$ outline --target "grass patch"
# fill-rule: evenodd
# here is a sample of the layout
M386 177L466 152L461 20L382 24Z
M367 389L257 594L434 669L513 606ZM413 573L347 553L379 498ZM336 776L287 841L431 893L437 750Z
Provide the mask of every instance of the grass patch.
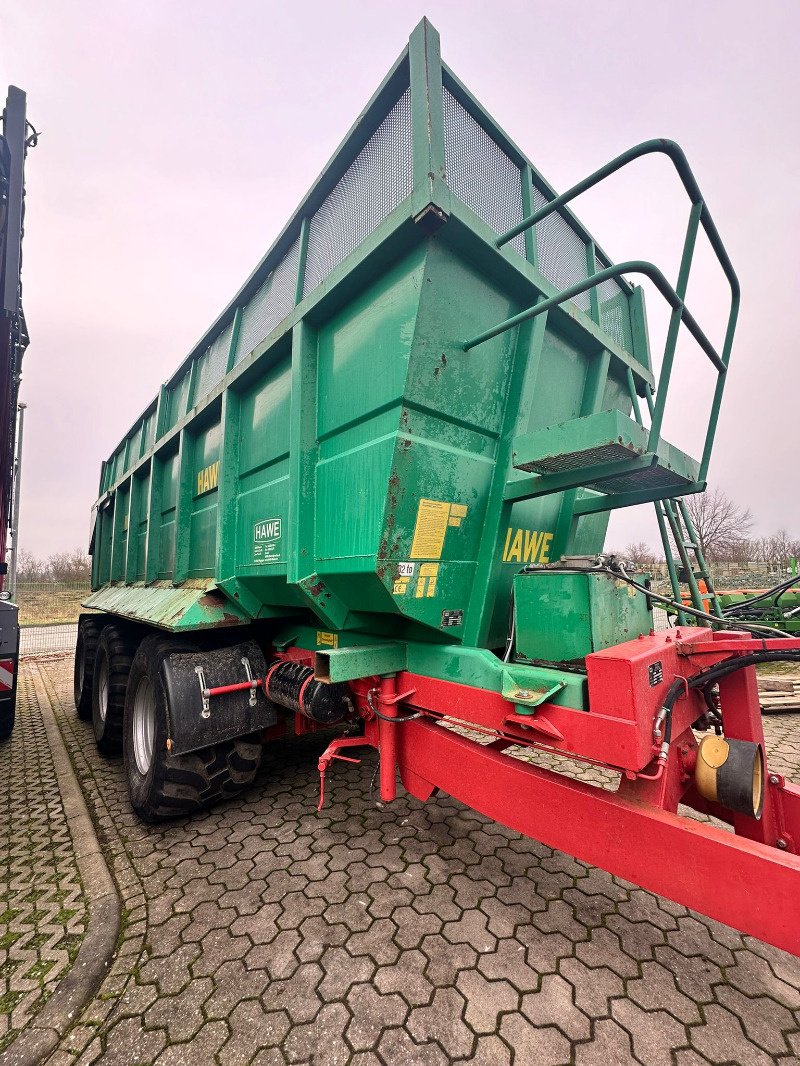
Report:
M796 675L800 680L800 662L776 662L772 663L757 664L756 669L757 675L765 677L787 675Z

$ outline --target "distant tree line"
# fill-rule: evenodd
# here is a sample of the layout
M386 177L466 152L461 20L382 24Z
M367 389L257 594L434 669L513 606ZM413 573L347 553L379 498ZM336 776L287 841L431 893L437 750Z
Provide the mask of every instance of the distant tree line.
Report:
M793 559L800 559L800 537L793 536L785 527L767 536L755 537L751 535L754 519L750 510L739 505L720 489L714 488L702 493L686 497L687 506L702 552L710 563L762 563L771 568L788 568ZM633 562L640 565L664 560L663 546L654 551L646 542L630 543L621 555ZM673 545L673 556L678 556Z
M17 569L17 582L74 582L89 582L91 573L91 558L78 548L71 551L54 553L46 558L40 558L24 550L20 551Z

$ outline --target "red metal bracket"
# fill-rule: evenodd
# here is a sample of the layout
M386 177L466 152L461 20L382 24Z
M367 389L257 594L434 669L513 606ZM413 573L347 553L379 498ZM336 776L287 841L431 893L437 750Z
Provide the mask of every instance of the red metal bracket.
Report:
M720 634L720 639L713 640L680 641L676 644L679 655L690 656L699 654L746 653L765 651L795 651L800 650L800 638L759 638L748 635L731 639L730 633Z
M361 746L369 746L369 742L365 737L359 736L355 737L340 737L333 740L328 746L318 760L318 768L320 775L320 797L317 812L321 811L324 804L324 792L325 774L331 762L335 759L355 764L360 764L361 760L356 758L352 758L339 754L340 749Z
M514 713L506 716L503 725L515 728L525 729L541 733L551 741L563 741L565 735L555 725L546 718L537 716L533 714L524 714Z

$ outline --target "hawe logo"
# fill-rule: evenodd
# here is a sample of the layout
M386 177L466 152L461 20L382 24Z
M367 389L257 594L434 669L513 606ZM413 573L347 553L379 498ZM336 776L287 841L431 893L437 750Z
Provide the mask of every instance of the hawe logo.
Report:
M282 534L282 522L280 518L273 518L255 523L254 530L254 542L259 543L280 539Z
M279 562L281 558L282 519L278 517L254 522L253 531L252 562L257 564Z

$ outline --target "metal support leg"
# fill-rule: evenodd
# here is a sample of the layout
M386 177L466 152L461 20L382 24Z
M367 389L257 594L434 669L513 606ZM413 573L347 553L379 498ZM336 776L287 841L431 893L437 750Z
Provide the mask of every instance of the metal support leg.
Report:
M379 774L380 796L383 801L388 802L396 799L397 739L398 726L380 718L379 723L380 766ZM381 714L391 717L397 717L396 690L396 675L380 677L379 702Z

